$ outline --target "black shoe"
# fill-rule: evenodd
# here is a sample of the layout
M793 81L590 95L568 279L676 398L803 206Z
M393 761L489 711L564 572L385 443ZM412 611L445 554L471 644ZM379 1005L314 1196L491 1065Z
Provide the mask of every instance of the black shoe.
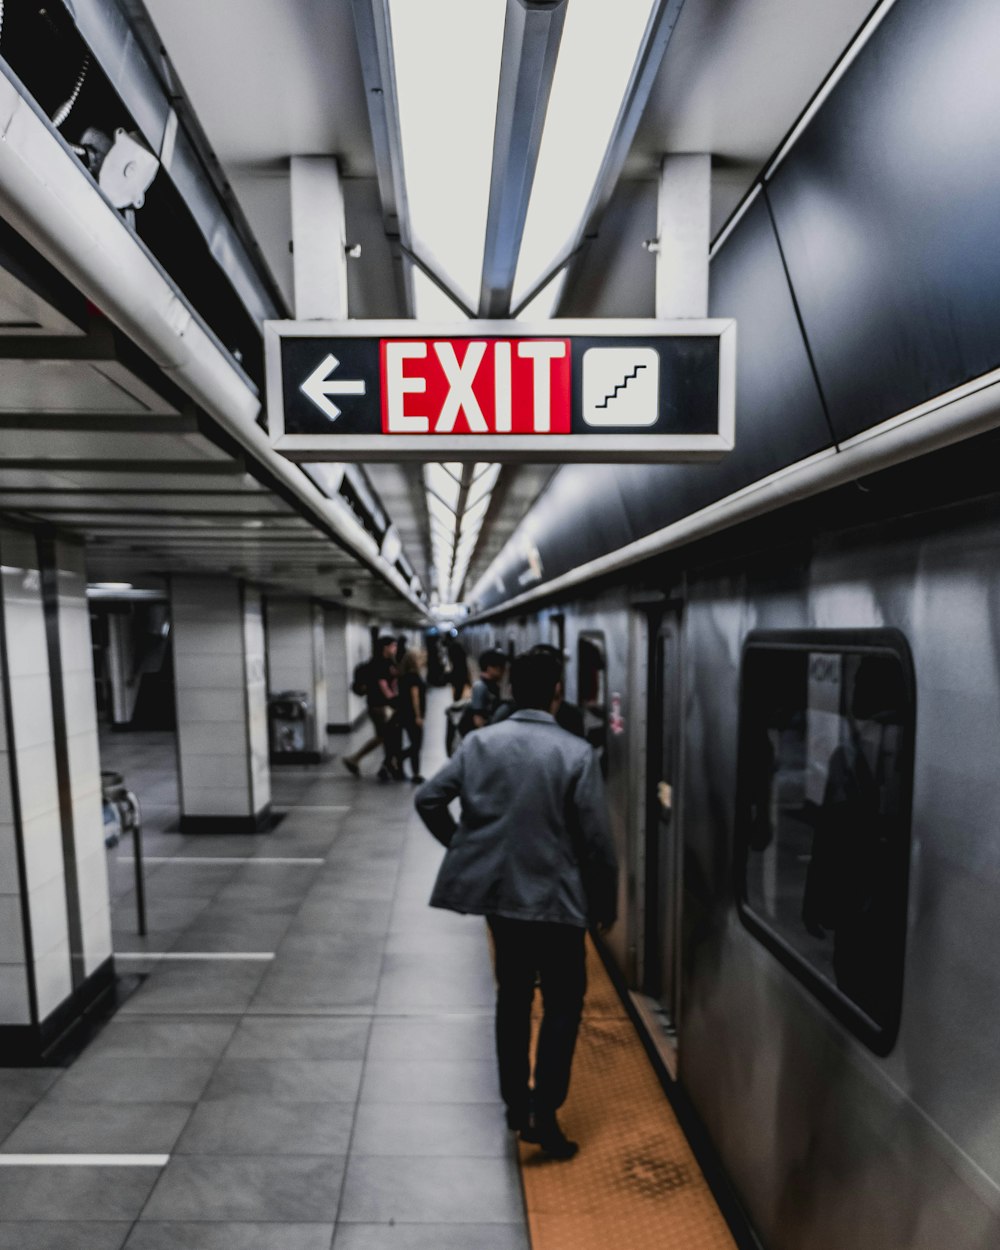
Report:
M344 757L342 760L344 767L355 777L360 777L360 772L359 765L353 760L348 757Z
M529 1140L523 1135L528 1130L530 1123L530 1115L527 1109L518 1109L507 1107L506 1112L506 1123L509 1130L520 1133L523 1140Z
M390 780L392 775L387 767L384 764L378 771L376 775L378 780L381 782L385 782Z
M539 1145L542 1151L552 1159L564 1161L573 1158L580 1148L577 1143L565 1137L553 1113L552 1117L537 1118L529 1125L520 1130L521 1141Z
M418 785L423 783L425 779L422 775L418 774L410 778L411 783Z

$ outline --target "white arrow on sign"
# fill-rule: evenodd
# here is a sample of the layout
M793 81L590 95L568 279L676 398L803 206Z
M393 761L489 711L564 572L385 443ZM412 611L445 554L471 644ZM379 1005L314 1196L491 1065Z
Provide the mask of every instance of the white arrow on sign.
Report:
M332 380L330 376L340 365L338 360L331 352L300 386L300 390L333 422L341 415L341 410L329 397L335 395L365 395L367 386L363 380Z

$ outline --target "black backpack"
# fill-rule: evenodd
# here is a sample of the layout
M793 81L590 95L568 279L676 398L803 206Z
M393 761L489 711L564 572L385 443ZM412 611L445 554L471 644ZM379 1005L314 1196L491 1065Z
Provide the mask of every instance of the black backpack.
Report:
M353 671L351 686L352 692L360 696L365 696L368 692L371 664L373 662L369 659L356 665Z

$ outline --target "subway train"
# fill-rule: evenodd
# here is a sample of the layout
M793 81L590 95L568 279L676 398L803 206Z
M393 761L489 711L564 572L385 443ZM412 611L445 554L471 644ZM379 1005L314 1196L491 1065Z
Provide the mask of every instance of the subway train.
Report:
M995 74L985 66L1000 32L995 5L896 4L849 70L777 158L712 248L710 314L738 322L736 449L719 465L562 468L469 593L468 646L496 644L513 653L539 640L564 650L567 696L584 707L590 739L603 756L622 875L618 924L608 937L609 956L670 1063L761 1243L771 1250L978 1250L1000 1246L1000 620L1000 496L996 475L1000 402ZM901 140L899 119L922 120Z
M516 614L497 615L466 630L471 644L517 651L535 642L551 642L565 652L567 695L584 709L589 738L603 756L622 874L619 922L608 938L610 955L675 1069L759 1237L771 1250L869 1250L904 1247L982 1250L1000 1244L1000 1119L997 1115L1000 1020L999 770L1000 678L998 639L1000 516L996 494L911 506L936 483L961 481L960 458L973 475L971 447L893 470L815 501Z

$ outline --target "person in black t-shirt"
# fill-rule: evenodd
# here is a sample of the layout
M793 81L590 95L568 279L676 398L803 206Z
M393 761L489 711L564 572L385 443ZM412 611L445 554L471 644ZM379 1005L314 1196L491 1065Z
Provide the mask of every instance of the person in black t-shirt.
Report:
M377 774L380 780L401 779L402 775L399 759L401 734L397 712L398 690L395 663L396 639L387 635L378 640L375 655L368 666L366 696L369 716L374 730L374 736L352 755L343 757L344 766L354 775L358 777L360 760L380 745L384 747L384 761Z

